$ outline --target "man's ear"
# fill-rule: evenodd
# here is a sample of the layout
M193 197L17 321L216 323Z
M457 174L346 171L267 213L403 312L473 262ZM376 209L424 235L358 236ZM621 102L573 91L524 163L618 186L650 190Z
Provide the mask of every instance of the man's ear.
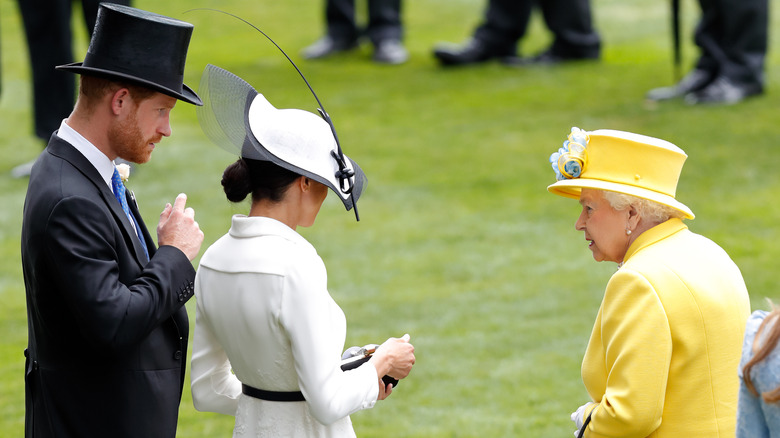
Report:
M131 106L132 100L129 90L126 88L121 88L112 95L111 102L111 108L114 115L119 115L128 108Z

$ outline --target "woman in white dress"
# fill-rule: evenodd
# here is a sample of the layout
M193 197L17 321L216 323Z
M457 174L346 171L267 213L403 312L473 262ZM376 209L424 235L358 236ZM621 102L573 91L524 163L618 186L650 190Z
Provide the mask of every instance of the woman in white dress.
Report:
M366 178L358 166L342 154L329 123L310 112L292 109L278 110L240 78L214 66L206 66L200 89L205 105L198 115L205 132L219 145L240 153L241 157L224 171L222 185L230 202L239 202L251 195L249 215L234 215L230 230L204 253L198 270L195 289L197 304L191 376L193 401L197 410L236 415L233 437L355 437L349 415L389 396L394 386L381 381L384 375L400 380L409 374L416 358L408 336L387 339L364 365L345 372L340 367L346 335L346 316L328 293L326 268L314 247L295 231L298 226L311 227L330 187L349 209L354 208Z

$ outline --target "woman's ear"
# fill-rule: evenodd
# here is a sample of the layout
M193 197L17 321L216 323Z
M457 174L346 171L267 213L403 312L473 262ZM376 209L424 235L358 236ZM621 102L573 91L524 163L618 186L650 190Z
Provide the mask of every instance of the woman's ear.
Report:
M299 180L299 184L302 192L304 192L304 193L309 191L311 187L311 181L308 177L302 176L301 176Z
M631 204L627 209L628 216L627 221L627 229L634 230L636 229L641 218L641 217L637 208L635 205Z

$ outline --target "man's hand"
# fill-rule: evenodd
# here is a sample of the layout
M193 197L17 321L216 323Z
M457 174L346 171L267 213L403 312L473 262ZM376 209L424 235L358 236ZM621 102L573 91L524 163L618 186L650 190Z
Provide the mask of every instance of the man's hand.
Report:
M183 193L178 195L173 205L167 203L160 216L160 220L157 227L158 242L160 246L165 245L173 246L181 250L188 258L191 262L197 256L204 238L204 235L194 217L195 213L193 209L189 207L185 208L187 198L186 194Z

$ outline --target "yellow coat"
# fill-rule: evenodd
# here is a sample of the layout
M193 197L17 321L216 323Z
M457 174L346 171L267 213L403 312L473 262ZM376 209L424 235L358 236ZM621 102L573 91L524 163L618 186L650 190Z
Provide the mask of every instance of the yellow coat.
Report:
M707 238L690 232L680 219L672 219L641 234L628 249L623 265L609 281L582 364L582 377L588 393L596 403L585 437L673 437L677 438L714 437L733 437L735 432L738 380L737 373L745 324L750 312L748 293L740 271L723 249Z

